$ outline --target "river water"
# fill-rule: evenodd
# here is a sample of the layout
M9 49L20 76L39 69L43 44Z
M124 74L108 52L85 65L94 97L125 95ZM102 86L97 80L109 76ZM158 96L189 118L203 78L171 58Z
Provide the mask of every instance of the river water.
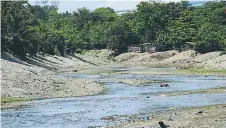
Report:
M113 121L102 120L102 118L108 116L127 115L143 113L149 113L164 110L171 108L176 108L207 105L218 104L226 104L226 93L208 94L195 94L166 97L157 95L164 92L170 92L190 90L213 88L220 86L226 86L226 77L208 76L209 77L201 76L171 75L143 75L121 74L105 76L99 75L75 74L66 74L59 77L74 77L84 79L94 79L103 82L108 91L104 94L95 96L77 97L51 99L32 101L29 106L15 110L13 109L3 110L1 113L2 127L7 128L44 128L48 127L55 128L86 128L92 126L98 126L118 124L124 121L124 118L119 118ZM124 84L113 82L108 78L116 78L139 79L160 80L173 81L168 83L170 86L165 88L161 87L157 84L150 84L146 86L138 87L129 86ZM119 70L175 70L173 69L116 69Z

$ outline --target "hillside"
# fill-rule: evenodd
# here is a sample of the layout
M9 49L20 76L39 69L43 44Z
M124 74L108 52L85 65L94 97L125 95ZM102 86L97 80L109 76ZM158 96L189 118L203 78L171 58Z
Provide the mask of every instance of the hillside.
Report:
M130 66L139 66L158 67L170 67L187 68L194 67L207 69L212 70L225 70L226 68L226 55L221 55L221 51L216 52L212 52L204 54L201 54L192 50L182 52L174 51L159 52L150 54L148 53L124 53L114 58L117 60L117 61L125 65Z
M98 83L94 81L78 79L67 78L63 77L60 77L56 74L61 73L74 73L80 70L100 67L100 63L102 64L101 67L105 67L110 62L105 58L100 58L96 56L78 55L64 57L58 56L46 55L48 54L42 55L37 55L37 57L29 58L27 62L21 60L11 55L6 53L2 53L1 60L1 97L3 101L10 102L4 99L14 100L12 99L18 98L21 100L26 100L47 98L66 97L77 96L92 95L100 93L104 90L103 86ZM2 108L9 106L7 103L3 103Z

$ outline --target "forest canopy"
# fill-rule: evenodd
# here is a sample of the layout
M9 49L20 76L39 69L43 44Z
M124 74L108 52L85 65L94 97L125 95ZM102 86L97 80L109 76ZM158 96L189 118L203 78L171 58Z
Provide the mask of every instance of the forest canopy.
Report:
M27 56L35 56L38 52L42 52L53 55L58 54L62 56L66 54L72 54L83 50L96 49L110 49L115 51L115 53L119 54L127 51L128 46L148 43L160 47L161 50L168 50L180 48L188 42L198 51L202 53L219 50L226 50L226 2L208 2L201 6L192 6L187 2L154 3L142 2L137 5L136 11L119 15L115 11L114 9L107 7L98 8L92 11L86 8L81 8L71 13L67 12L63 13L58 13L56 7L52 6L32 6L26 1L1 1L1 50L20 57L25 60Z

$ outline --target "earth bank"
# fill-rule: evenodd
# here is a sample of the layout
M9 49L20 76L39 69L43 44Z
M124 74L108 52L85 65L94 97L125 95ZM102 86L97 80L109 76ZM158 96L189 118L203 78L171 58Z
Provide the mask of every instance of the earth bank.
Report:
M105 58L93 57L80 55L68 56L64 57L47 55L37 55L37 57L29 58L27 62L22 61L19 59L7 53L3 53L1 60L1 96L2 100L1 104L1 108L5 108L17 106L22 105L19 103L10 104L14 102L26 100L30 100L48 98L70 97L77 96L95 95L104 91L104 87L99 83L89 80L75 79L57 76L58 73L66 72L70 72L75 73L79 70L81 70L99 67L98 63L102 63L101 67L104 67L111 62ZM104 50L102 52L106 54L110 51ZM92 59L92 62L88 61Z
M95 81L78 79L66 78L58 77L57 74L70 73L81 73L85 70L93 69L96 68L103 69L111 67L160 67L195 68L207 69L215 72L207 72L207 74L216 74L216 71L223 75L226 74L226 55L221 55L221 52L213 52L204 54L200 54L196 52L191 50L182 52L174 51L159 52L150 54L148 53L125 53L115 57L113 57L113 52L108 50L90 50L82 53L64 57L52 55L42 54L37 55L36 57L28 58L27 62L22 61L15 57L7 53L2 53L1 60L1 97L4 99L2 103L2 108L4 108L7 103L13 101L27 100L48 98L67 97L77 96L92 95L98 94L104 91L104 87ZM180 74L180 72L147 72L143 71L141 72L133 72L134 74L139 73L146 74L158 74L165 73ZM122 82L138 85L139 84L146 83L149 81L135 81L137 80L127 81L123 80ZM116 72L105 72L105 74L112 73L118 73ZM185 71L184 74L189 74L189 72ZM11 100L15 98L18 100Z
M146 120L137 120L134 122L126 123L121 125L115 126L109 126L105 128L154 128L158 128L159 126L158 122L163 121L165 125L169 126L171 128L222 128L226 126L226 105L222 104L224 105L214 105L198 107L171 110L163 112L157 112L154 114L150 114Z

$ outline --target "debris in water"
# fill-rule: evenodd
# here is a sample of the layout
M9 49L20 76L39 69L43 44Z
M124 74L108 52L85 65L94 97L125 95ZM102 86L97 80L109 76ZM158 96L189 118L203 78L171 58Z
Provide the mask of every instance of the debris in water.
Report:
M117 81L117 83L119 83L123 84L123 82L121 81Z
M39 97L37 97L36 100L41 100L41 98Z
M169 85L167 84L160 84L160 87L169 87Z
M100 119L104 120L114 120L114 117L110 116L107 116Z

